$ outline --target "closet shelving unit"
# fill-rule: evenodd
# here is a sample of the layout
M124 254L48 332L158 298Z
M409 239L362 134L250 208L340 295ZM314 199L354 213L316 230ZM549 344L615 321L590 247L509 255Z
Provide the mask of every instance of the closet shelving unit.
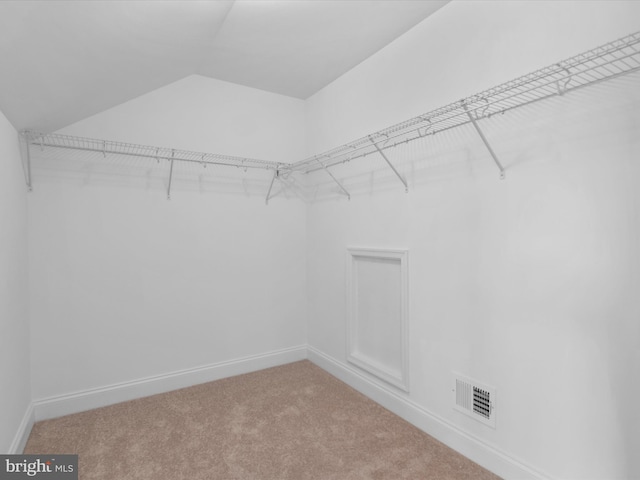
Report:
M205 167L210 165L234 167L244 169L264 169L279 172L289 168L289 164L249 158L168 148L89 138L51 133L42 133L26 130L21 133L25 146L24 150L26 159L26 175L27 185L31 190L31 170L30 166L32 154L36 152L46 155L46 151L73 150L87 152L105 157L134 157L168 162L169 168L167 195L170 198L174 164L180 162L199 164Z
M152 159L167 161L169 165L167 194L170 198L173 169L175 162L188 162L208 165L270 170L272 176L266 198L268 204L274 182L295 172L305 174L324 170L349 198L349 193L331 171L332 167L376 154L385 161L408 191L408 184L388 157L388 150L400 145L464 125L471 124L480 136L497 167L501 178L504 178L504 168L481 129L480 121L541 100L562 95L578 89L640 70L640 32L636 32L565 60L376 132L370 134L325 152L291 164L231 156L133 144L50 133L41 133L27 130L20 133L24 142L26 184L31 188L31 151L38 148L43 154L52 150L78 150L100 154L106 157L112 155Z
M377 154L384 159L408 191L407 182L399 173L386 155L386 151L404 143L468 124L473 125L491 155L500 173L500 177L504 179L504 168L478 124L480 120L551 97L564 95L568 92L629 73L640 70L640 31L630 35L476 94L368 135L318 155L313 156L293 165L293 171L309 173L325 169L371 155ZM347 193L343 186L339 185L342 191Z

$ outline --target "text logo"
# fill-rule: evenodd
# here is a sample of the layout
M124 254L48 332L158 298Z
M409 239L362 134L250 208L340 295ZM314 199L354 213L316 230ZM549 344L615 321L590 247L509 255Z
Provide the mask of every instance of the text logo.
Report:
M0 480L36 479L49 480L78 480L78 455L68 455L0 455Z

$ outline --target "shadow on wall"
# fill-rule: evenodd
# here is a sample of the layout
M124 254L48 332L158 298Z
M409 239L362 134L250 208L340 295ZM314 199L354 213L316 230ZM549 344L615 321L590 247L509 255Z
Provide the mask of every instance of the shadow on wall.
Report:
M480 120L478 124L504 167L507 181L509 174L537 163L562 161L562 151L567 144L588 140L589 128L580 129L581 124L587 126L599 115L626 116L638 101L636 90L640 73L634 73L583 89L554 97ZM499 170L479 136L470 124L433 134L387 149L385 153L411 190L438 185L445 186L453 182L499 179ZM402 182L377 152L363 158L335 166L330 170L351 195L372 195L378 192L405 190ZM308 174L307 196L309 201L324 201L348 198L323 170ZM613 133L603 129L600 134L607 135Z
M176 161L171 172L171 163L163 159L159 160L123 155L74 150L51 150L43 151L34 146L31 150L31 167L33 182L33 188L37 189L38 182L43 182L81 186L93 186L127 188L151 191L166 196L170 190L172 196L185 192L204 194L222 194L266 199L273 179L273 171L268 169L246 169L230 166L220 166ZM298 177L292 175L278 177L273 183L269 198L300 199L305 200L305 188Z
M248 197L276 198L301 200L307 202L347 199L346 195L334 180L322 169L309 174L294 173L273 179L273 171L268 169L248 169L175 161L172 176L169 161L98 152L71 150L44 151L34 146L31 150L31 168L35 189L39 180L83 186L95 185L142 189L167 193L171 177L171 192L189 191L203 194L218 193ZM549 158L549 150L561 151L562 143L580 140L580 123L589 123L599 110L608 109L609 113L631 108L639 75L636 73L553 98L480 120L479 124L505 169L506 177L515 170L536 162L561 161L560 156ZM331 167L331 172L350 195L371 195L382 192L404 190L403 179L408 184L409 190L460 181L499 178L499 171L485 146L471 125L466 125L424 137L386 150L387 157L397 170L402 181L377 152L356 160ZM570 139L558 134L558 125L576 126Z

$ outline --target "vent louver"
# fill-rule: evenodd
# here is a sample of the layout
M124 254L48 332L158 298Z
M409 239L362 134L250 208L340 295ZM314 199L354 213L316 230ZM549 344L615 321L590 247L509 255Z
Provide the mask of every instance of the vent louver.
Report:
M471 417L495 429L495 388L489 387L476 381L454 373L454 386L453 390L454 396L454 409Z

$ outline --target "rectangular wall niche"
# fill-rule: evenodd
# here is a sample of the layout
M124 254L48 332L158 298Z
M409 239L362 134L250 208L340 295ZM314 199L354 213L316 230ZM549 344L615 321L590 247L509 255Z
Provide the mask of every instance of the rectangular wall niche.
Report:
M408 299L407 250L390 250L349 248L347 256L348 320L347 344L348 348L348 361L384 381L404 391L409 391L408 375Z

